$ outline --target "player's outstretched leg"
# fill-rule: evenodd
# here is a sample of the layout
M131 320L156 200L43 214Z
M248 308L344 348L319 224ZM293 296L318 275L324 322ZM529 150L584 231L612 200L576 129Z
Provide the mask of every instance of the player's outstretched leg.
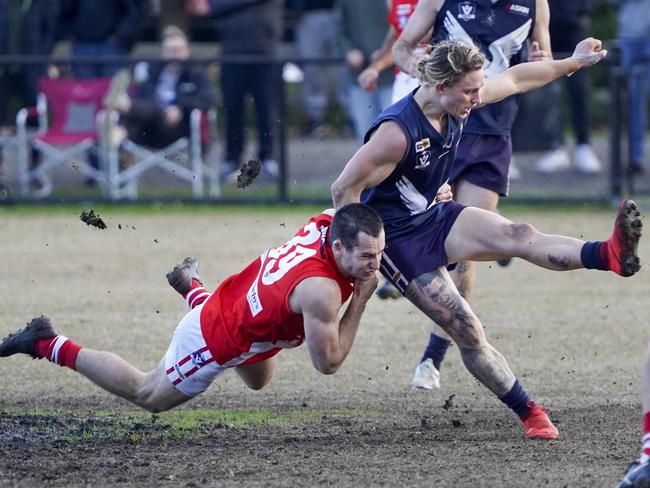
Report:
M180 264L175 266L166 276L168 282L186 301L190 309L192 309L201 304L210 296L209 292L204 288L199 275L198 268L199 264L197 259L193 257L188 257Z
M79 346L67 337L57 334L48 317L41 316L32 320L22 329L5 337L0 343L0 357L6 357L18 354L26 354L38 359L45 358L54 363L75 370L105 390L122 397L151 412L158 412L170 409L190 399L191 398L176 390L166 375L163 362L150 372L146 373L140 371L118 356L110 352L98 351Z
M467 260L483 261L497 259L507 256L520 257L543 268L560 271L564 271L585 268L611 271L625 277L634 275L641 268L637 252L638 243L641 237L642 221L641 214L635 202L629 199L623 201L618 210L613 233L608 240L587 242L567 236L541 233L529 224L512 222L496 214L478 208L468 207L460 214L445 241L445 248L450 263Z

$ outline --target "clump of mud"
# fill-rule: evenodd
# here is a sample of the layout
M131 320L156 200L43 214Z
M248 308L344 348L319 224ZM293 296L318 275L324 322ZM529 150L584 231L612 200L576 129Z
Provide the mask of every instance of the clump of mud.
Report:
M100 218L99 214L95 214L94 210L90 209L91 210L83 210L80 215L80 220L90 226L92 226L102 230L108 228L104 221Z
M259 175L261 173L262 165L261 161L258 159L253 159L241 165L240 173L237 176L237 188L245 188L251 184Z

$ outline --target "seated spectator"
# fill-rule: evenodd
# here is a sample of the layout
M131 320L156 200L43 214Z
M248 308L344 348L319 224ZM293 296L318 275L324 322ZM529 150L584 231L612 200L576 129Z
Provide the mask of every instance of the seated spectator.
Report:
M117 110L120 114L119 125L111 128L109 134L109 143L116 146L127 138L138 144L154 148L162 148L190 134L190 114L194 109L209 110L214 104L214 93L212 84L205 70L197 66L192 66L183 62L191 57L188 40L184 33L175 26L169 26L163 31L161 41L161 58L165 61L161 64L148 67L146 79L137 85L133 96L129 96L127 92L131 77L127 71L121 71L114 78L104 103L107 108Z

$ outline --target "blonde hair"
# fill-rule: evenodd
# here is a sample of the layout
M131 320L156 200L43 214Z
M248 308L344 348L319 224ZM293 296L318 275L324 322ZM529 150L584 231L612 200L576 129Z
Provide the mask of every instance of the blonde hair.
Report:
M433 45L431 52L420 59L417 64L418 74L418 79L421 84L452 86L467 74L483 67L485 60L485 56L476 46L457 41L444 40Z

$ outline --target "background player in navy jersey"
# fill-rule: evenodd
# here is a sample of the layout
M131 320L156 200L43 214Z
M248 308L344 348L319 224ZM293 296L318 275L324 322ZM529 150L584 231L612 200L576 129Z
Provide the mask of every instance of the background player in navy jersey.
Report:
M528 39L532 41L528 62L552 59L549 32L549 8L547 0L519 0L515 2L504 2L496 0L453 1L447 0L421 0L393 48L393 56L396 64L415 75L418 42L427 31L433 27L432 41L457 40L475 44L485 55L484 76L488 79L523 61L524 47ZM465 126L454 165L449 176L456 202L496 212L499 198L508 194L512 154L511 129L517 113L517 97L509 97L501 101L473 111ZM415 371L411 384L414 389L432 390L439 387L440 365L452 340L442 329L434 325L429 341ZM475 262L465 261L458 264L451 274L459 292L465 300L470 300L475 284ZM387 294L383 285L378 292L380 296Z
M464 124L473 109L544 85L560 77L597 63L606 55L599 40L588 38L579 43L571 57L563 60L520 64L486 80L483 73L485 57L476 46L457 41L441 41L418 64L420 87L382 113L367 132L364 145L355 153L331 188L336 208L359 200L377 210L383 220L386 234L386 246L380 271L415 305L448 333L457 344L467 369L520 417L530 438L558 438L558 432L543 409L536 405L509 368L503 356L487 342L481 323L458 291L445 266L467 260L493 260L508 257L520 257L552 271L592 268L613 271L622 276L630 276L640 269L636 250L640 236L641 218L635 203L627 199L620 207L612 236L606 241L585 242L570 237L542 234L528 224L514 223L494 212L453 202L439 202L436 197L439 189L444 189L453 165Z

